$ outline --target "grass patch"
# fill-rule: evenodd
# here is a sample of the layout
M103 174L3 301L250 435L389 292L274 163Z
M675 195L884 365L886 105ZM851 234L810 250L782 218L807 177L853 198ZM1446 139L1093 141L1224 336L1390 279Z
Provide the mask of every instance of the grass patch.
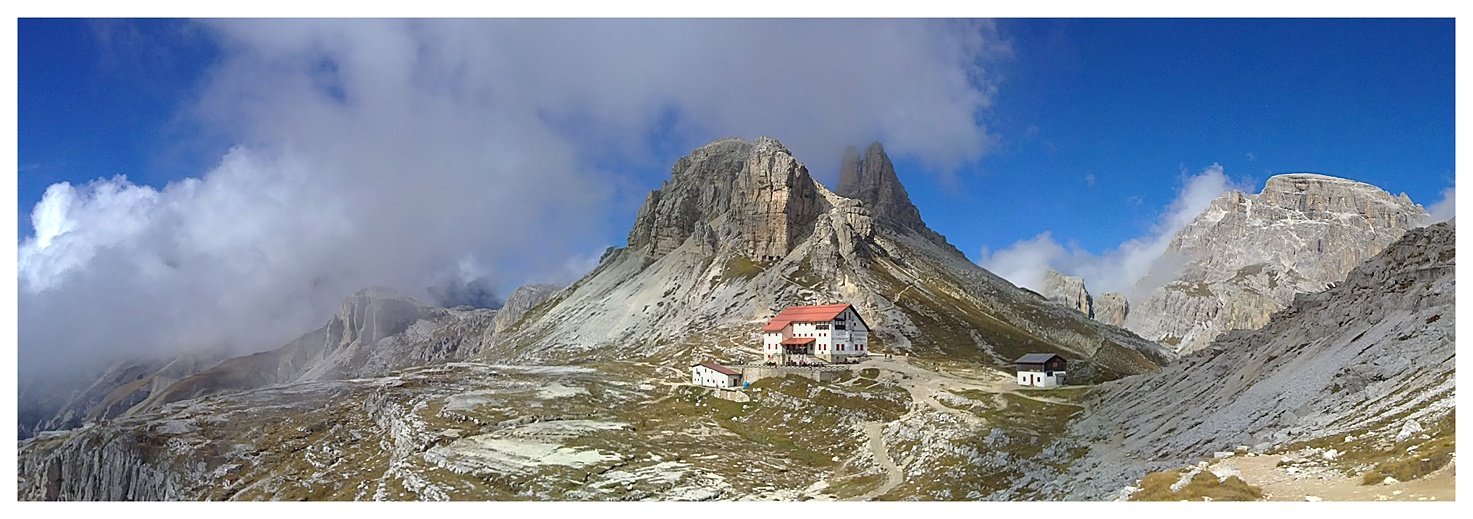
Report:
M1019 392L1032 396L1047 398L1054 398L1066 401L1073 402L1079 401L1093 389L1089 387L1054 387L1052 388L1022 388Z
M1170 487L1179 480L1183 473L1179 472L1155 472L1147 474L1141 481L1141 490L1131 496L1130 501L1200 501L1206 498L1216 501L1256 501L1263 497L1262 489L1248 484L1236 476L1231 476L1221 481L1209 472L1203 471L1193 476L1189 483L1177 491L1172 491Z
M862 495L878 487L884 483L886 475L882 473L868 475L848 477L841 480L829 487L829 492L833 493L838 499L845 499Z
M748 280L760 274L764 269L761 265L744 256L738 255L729 259L726 263L718 281L724 283L734 280Z
M1430 429L1434 434L1432 438L1416 446L1416 451L1408 452L1404 449L1398 449L1398 457L1377 463L1375 467L1365 473L1360 484L1367 485L1379 484L1388 476L1400 481L1407 481L1420 478L1444 467L1451 461L1455 451L1455 420L1454 413L1450 412Z

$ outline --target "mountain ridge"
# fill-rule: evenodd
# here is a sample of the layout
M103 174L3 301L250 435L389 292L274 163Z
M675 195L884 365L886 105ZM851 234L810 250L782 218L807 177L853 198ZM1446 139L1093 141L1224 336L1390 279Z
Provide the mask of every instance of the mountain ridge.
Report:
M1170 280L1139 301L1131 301L1124 326L1144 337L1172 346L1184 353L1200 349L1220 334L1234 329L1254 329L1266 323L1270 314L1287 306L1297 294L1317 292L1343 279L1354 268L1427 218L1427 212L1404 195L1394 197L1377 186L1322 174L1296 173L1271 176L1257 195L1234 190L1215 198L1206 209L1173 236L1159 264L1174 267L1174 273L1154 271L1146 278Z

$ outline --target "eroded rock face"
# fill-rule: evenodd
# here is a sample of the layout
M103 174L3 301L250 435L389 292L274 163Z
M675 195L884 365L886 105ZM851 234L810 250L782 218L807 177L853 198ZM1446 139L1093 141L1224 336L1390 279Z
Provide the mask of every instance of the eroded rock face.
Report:
M1129 313L1129 304L1124 294L1113 292L1103 294L1093 299L1093 317L1097 320L1113 326L1124 326L1126 320Z
M1427 212L1404 196L1395 197L1372 185L1318 174L1288 174L1271 177L1260 194L1251 195L1236 191L1222 195L1174 237L1166 252L1167 264L1181 265L1180 272L1138 304L1126 319L1126 327L1146 338L1177 347L1182 353L1198 350L1225 331L1261 327L1272 313L1287 306L1297 294L1321 291L1344 278L1353 267L1379 252L1425 218Z
M836 194L864 201L874 215L888 224L905 229L918 229L924 226L918 210L910 200L904 187L899 181L892 163L880 143L871 143L861 160L853 147L846 149Z
M1093 299L1086 288L1082 277L1066 276L1050 268L1045 274L1043 293L1044 296L1065 306L1079 311L1088 317L1094 317L1093 304Z
M1071 424L1069 441L1090 450L1060 483L1075 499L1101 498L1150 471L1167 470L1218 451L1232 451L1236 445L1256 446L1259 451L1318 438L1371 434L1393 442L1406 419L1428 422L1444 416L1455 408L1455 227L1450 221L1411 231L1328 290L1299 296L1289 307L1272 315L1262 329L1230 331L1205 348L1155 372L1104 383L1088 398L1090 413Z
M956 254L961 255L943 236L930 229L921 218L919 211L910 199L882 145L876 142L869 145L862 158L855 147L846 147L841 165L840 180L835 193L843 197L862 201L876 221L894 231L917 234Z
M794 159L789 151L774 139L763 137L751 143L735 138L724 139L704 146L677 161L672 169L672 179L650 194L641 209L628 239L631 248L649 251L652 256L660 257L679 247L688 240L694 239L713 250L735 246L737 251L750 257L763 260L784 257L811 229L814 220L821 211L815 186L805 167Z
M529 284L515 289L507 298L505 303L497 312L492 325L492 332L500 332L518 321L532 308L551 297L560 287L556 285L546 284Z

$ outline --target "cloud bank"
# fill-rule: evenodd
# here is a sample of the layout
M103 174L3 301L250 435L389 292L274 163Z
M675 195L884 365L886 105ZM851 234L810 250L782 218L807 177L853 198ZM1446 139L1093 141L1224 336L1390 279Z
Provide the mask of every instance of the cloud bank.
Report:
M198 347L229 347L241 352L273 348L325 321L344 296L367 285L387 285L418 298L489 304L521 281L569 280L591 267L611 235L630 223L607 221L616 208L638 203L668 168L651 149L679 152L719 137L771 135L785 142L820 178L835 177L842 145L881 139L893 155L914 157L944 169L985 155L994 139L980 122L996 92L983 64L1008 57L1010 50L990 23L910 20L517 20L220 20L199 24L219 46L220 56L181 113L237 144L210 170L163 187L132 185L125 176L52 186L31 213L35 233L19 243L19 359L23 378L60 366L138 355L168 355ZM615 169L606 164L650 164L657 176Z
M1455 186L1443 189L1440 194L1441 199L1433 203L1426 208L1429 214L1427 221L1427 225L1443 222L1455 217L1456 206L1455 201Z
M1050 268L1070 276L1083 276L1090 291L1095 294L1115 292L1125 293L1130 300L1139 300L1136 290L1154 288L1150 279L1137 286L1154 268L1158 272L1171 270L1170 259L1162 257L1174 235L1187 225L1217 197L1232 190L1248 190L1247 186L1236 185L1226 176L1221 165L1213 164L1195 175L1186 178L1176 197L1146 235L1128 240L1117 247L1101 254L1094 254L1073 243L1061 244L1047 231L1027 240L1022 240L994 253L983 246L978 264L1017 285L1036 291L1042 291L1045 272ZM1158 285L1168 279L1160 279Z

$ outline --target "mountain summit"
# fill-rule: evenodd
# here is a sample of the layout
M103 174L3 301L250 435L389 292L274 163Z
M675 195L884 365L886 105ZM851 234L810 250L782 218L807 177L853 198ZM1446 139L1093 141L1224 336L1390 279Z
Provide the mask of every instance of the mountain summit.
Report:
M1206 210L1175 235L1166 251L1164 264L1179 266L1177 274L1154 272L1149 277L1172 280L1150 293L1145 300L1132 304L1125 326L1147 338L1172 345L1184 353L1199 349L1223 332L1239 329L1255 329L1267 323L1269 315L1291 304L1296 294L1318 292L1342 280L1354 267L1378 253L1428 216L1426 211L1403 194L1396 197L1375 186L1346 179L1317 174L1299 173L1272 176L1257 195L1234 191L1218 196Z
M841 164L839 183L835 192L840 196L862 201L873 217L883 225L896 231L917 233L945 248L949 248L961 256L942 236L928 228L921 218L919 211L910 199L882 145L876 142L869 145L863 157L859 156L857 148L850 146L845 149Z
M911 353L1009 367L1013 359L1027 352L1055 352L1080 360L1077 376L1107 379L1151 369L1172 359L1159 346L1075 312L1069 312L974 265L921 220L880 144L870 145L862 159L852 147L843 161L839 194L826 189L778 140L762 137L751 142L729 137L701 147L675 162L670 179L649 194L634 223L627 247L609 252L595 270L530 313L484 349L485 358L534 362L643 358L661 360L735 359L758 352L760 325L788 305L853 303L875 330L872 347L884 352Z

